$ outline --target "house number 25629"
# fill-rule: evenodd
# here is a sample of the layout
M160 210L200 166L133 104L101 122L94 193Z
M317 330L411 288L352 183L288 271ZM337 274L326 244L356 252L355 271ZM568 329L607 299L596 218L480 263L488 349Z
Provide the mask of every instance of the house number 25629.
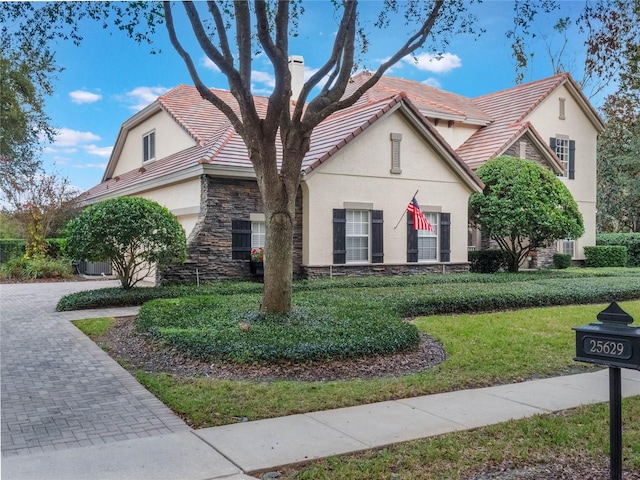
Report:
M585 337L583 341L583 345L586 353L589 354L618 358L631 358L632 350L631 344L627 341L621 340L612 340L590 337Z

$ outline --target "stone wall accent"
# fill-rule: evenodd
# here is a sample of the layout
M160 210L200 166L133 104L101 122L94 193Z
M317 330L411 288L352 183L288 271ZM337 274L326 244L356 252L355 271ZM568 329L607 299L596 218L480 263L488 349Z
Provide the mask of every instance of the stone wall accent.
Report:
M520 157L520 142L526 142L525 153L525 158L533 161L548 169L550 168L548 163L543 157L541 153L533 144L526 134L514 142L503 154L506 155L518 158Z
M263 204L256 181L213 177L204 174L201 178L201 210L196 224L187 241L187 261L182 264L174 264L158 272L156 280L158 284L207 282L224 279L251 279L249 261L232 259L232 235L231 228L233 219L249 220L251 213L263 213ZM300 188L296 201L296 223L294 229L294 277L299 277L302 258L302 196Z
M419 263L397 264L364 264L352 265L346 264L323 266L302 266L303 277L311 279L316 278L341 277L384 276L414 275L425 274L464 273L469 272L469 263L466 262L462 263Z

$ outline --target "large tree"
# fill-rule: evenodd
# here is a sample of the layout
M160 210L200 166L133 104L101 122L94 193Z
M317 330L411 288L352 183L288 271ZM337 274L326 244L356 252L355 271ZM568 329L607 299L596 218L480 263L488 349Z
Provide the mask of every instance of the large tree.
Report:
M327 60L305 83L299 95L292 97L291 74L288 65L289 53L289 35L300 12L299 2L289 1L267 2L262 1L225 3L207 2L205 12L192 2L183 2L182 6L199 45L197 52L188 52L183 41L184 32L178 32L174 18L176 6L173 2L163 2L166 26L173 46L182 58L199 93L226 115L245 143L263 200L266 226L263 311L284 312L291 309L295 201L300 181L302 161L310 146L310 138L314 128L333 113L353 105L392 66L421 47L429 40L439 39L438 47L452 32L469 29L461 14L464 9L463 0L447 1L438 0L425 2L412 1L400 6L394 1L385 1L378 21L379 26L388 26L391 17L403 7L405 21L414 27L414 31L398 41L397 49L373 71L367 82L354 91L346 94L349 81L357 66L358 47L365 48L366 34L359 22L358 1L332 2L340 21ZM252 62L257 50L265 53L273 68L275 84L265 112L257 109L251 90ZM238 106L226 104L202 80L193 58L203 51L225 76Z
M507 254L509 271L517 272L521 263L531 250L546 247L556 240L568 238L579 238L584 232L583 219L576 203L568 189L551 171L532 161L506 156L502 156L488 161L476 171L478 175L485 185L484 192L473 194L470 199L470 220L494 241Z

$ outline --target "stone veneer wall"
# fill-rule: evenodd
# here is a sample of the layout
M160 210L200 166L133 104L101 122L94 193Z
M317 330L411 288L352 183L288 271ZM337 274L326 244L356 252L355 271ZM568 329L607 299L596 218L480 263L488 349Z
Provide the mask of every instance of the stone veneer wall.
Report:
M346 264L327 266L302 266L303 278L325 278L335 276L355 277L376 275L383 276L408 275L424 274L431 273L435 274L454 273L465 273L469 271L469 263L436 263L432 264L422 263L409 263L407 264L370 264L350 265Z
M202 175L201 180L201 210L196 224L187 241L187 261L182 264L174 264L157 273L157 284L180 283L196 283L197 279L202 282L224 279L250 279L249 260L232 260L232 220L249 220L251 213L263 213L263 204L256 181L213 177ZM294 276L299 278L302 259L302 196L300 188L296 200L296 215L294 231Z

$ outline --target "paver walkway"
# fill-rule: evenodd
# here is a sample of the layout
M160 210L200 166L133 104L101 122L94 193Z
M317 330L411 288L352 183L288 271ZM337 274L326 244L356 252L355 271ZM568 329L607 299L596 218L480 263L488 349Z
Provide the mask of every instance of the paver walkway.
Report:
M101 445L123 440L157 436L170 433L190 431L185 423L139 384L72 324L68 320L108 315L111 311L107 309L93 314L89 311L58 313L54 311L56 303L62 295L76 291L117 285L112 281L19 284L0 284L2 422L1 441L3 457L44 452L82 446ZM137 313L137 308L113 309L122 315Z

